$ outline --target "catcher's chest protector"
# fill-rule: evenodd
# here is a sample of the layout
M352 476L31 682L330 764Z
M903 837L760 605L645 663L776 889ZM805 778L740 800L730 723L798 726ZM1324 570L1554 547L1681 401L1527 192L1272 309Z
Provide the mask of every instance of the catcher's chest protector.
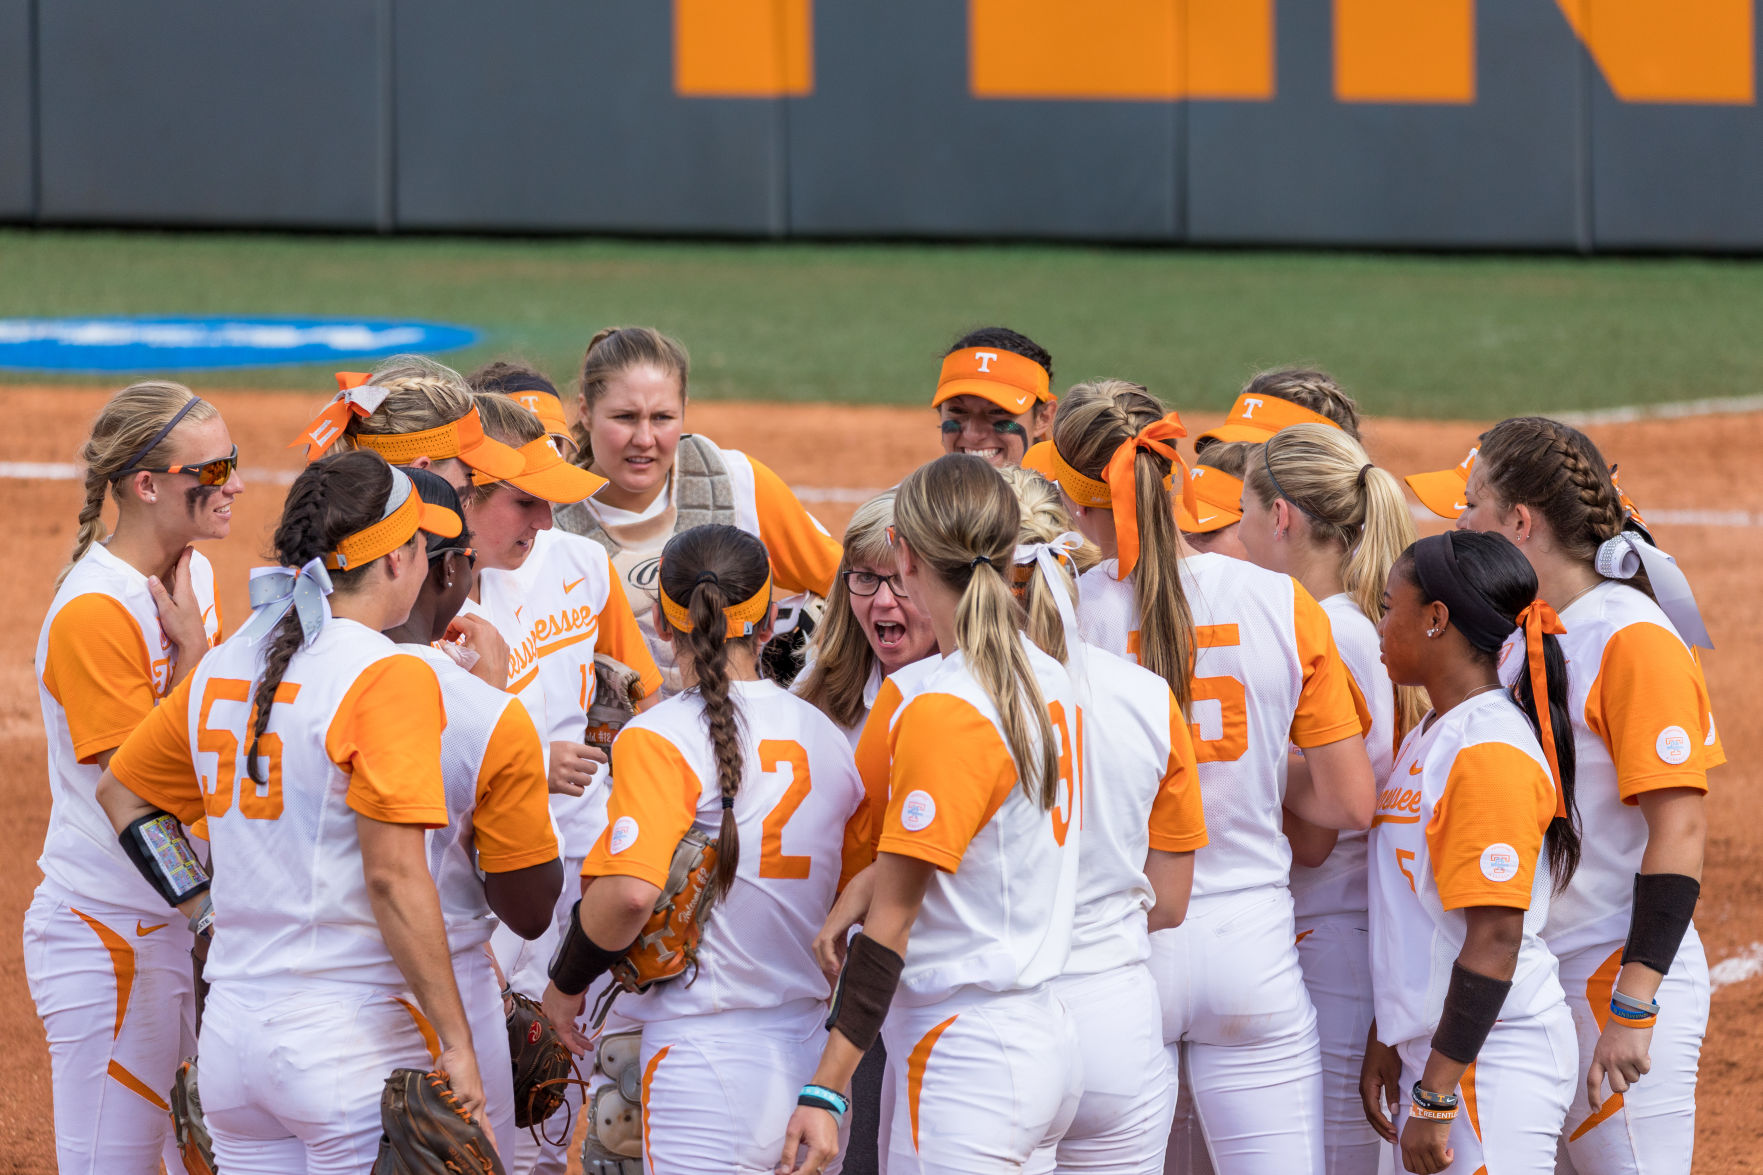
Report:
M703 438L688 434L681 437L676 452L672 476L674 480L673 493L676 515L672 532L676 534L700 525L736 525L736 514L731 480L726 466L713 446ZM563 530L591 538L615 557L623 547L602 525L591 507L583 502L559 507L554 512L554 523Z

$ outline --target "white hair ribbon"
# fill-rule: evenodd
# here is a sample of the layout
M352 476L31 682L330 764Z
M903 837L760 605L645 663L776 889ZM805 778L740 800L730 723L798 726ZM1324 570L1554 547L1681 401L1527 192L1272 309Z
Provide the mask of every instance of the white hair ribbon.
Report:
M1060 565L1062 558L1071 558L1082 546L1085 540L1079 533L1066 531L1049 542L1020 545L1015 550L1014 563L1021 565L1033 563L1049 587L1059 613L1066 640L1068 668L1081 693L1087 697L1087 669L1073 601L1077 588L1074 562L1072 574L1068 577Z
M287 567L265 567L252 569L249 586L250 600L253 612L238 634L248 641L255 641L271 632L291 608L296 611L302 630L302 647L309 647L331 616L327 598L334 588L321 558L314 558L297 570Z
M1713 646L1689 583L1672 556L1656 548L1631 531L1625 531L1599 545L1595 559L1596 571L1605 578L1623 580L1629 579L1645 568L1658 603L1686 643L1709 649Z

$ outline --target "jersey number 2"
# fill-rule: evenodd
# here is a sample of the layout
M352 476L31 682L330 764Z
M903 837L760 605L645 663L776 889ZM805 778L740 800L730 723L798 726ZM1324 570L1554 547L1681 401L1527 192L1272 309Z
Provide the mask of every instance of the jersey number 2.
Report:
M204 810L211 819L223 816L231 807L234 797L240 739L229 726L209 727L210 712L217 701L249 705L252 683L238 679L213 678L206 683L199 712L197 739L198 752L216 754L216 775L212 788L204 778ZM259 740L258 757L267 761L263 790L247 776L247 783L238 796L239 811L246 819L278 819L283 809L282 778L282 741L277 734L266 731ZM295 683L283 683L277 689L273 703L293 703L301 686ZM254 714L248 710L244 729L248 732L254 723Z
M783 853L784 828L811 791L810 767L805 749L794 740L762 740L757 747L761 770L771 775L787 764L792 775L789 787L763 822L759 874L761 878L802 880L810 877L812 857L808 855L792 855Z

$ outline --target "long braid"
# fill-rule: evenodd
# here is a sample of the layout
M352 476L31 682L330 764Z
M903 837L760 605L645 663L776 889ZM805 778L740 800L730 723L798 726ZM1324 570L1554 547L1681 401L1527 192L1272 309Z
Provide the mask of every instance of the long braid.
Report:
M726 622L722 610L731 602L719 584L706 580L693 587L689 608L694 629L687 635L697 687L705 712L722 800L715 885L718 896L725 895L734 882L740 853L737 825L732 805L740 787L745 769L741 717L733 702L728 671L728 642L723 640Z
M58 589L73 568L90 550L92 546L103 541L108 533L102 518L102 510L109 481L104 473L92 466L88 460L85 482L85 497L78 519L78 529L73 548L68 561L57 577L56 585Z

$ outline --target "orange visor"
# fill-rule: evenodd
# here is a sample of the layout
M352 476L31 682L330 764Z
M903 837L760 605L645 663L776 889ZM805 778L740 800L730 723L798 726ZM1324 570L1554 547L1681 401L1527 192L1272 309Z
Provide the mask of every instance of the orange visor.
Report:
M1208 533L1223 529L1241 520L1242 481L1218 469L1197 464L1189 473L1188 484L1193 493L1191 510L1185 495L1176 502L1176 517L1179 530L1190 533Z
M1147 449L1170 460L1173 474L1181 476L1181 499L1186 509L1194 510L1195 502L1185 463L1173 446L1165 443L1188 435L1174 411L1123 441L1112 454L1099 481L1073 468L1055 446L1052 455L1056 479L1071 501L1086 508L1110 509L1114 515L1117 565L1116 578L1124 581L1136 567L1139 554L1139 528L1136 510L1135 460L1139 449Z
M1295 424L1316 423L1338 428L1338 424L1327 417L1285 400L1270 396L1253 396L1245 394L1237 398L1225 423L1201 434L1195 440L1243 441L1261 443L1280 430Z
M955 352L944 359L932 404L934 408L955 396L975 395L994 403L1015 416L1027 411L1036 403L1053 401L1048 372L1034 361L1009 351L980 348L971 348Z
M1029 447L1025 452L1020 464L1022 468L1027 469L1040 475L1049 481L1057 481L1054 460L1054 450L1051 441L1040 441Z
M769 575L755 594L745 600L723 609L725 620L724 641L739 639L752 635L766 616L770 604L771 580ZM688 607L677 602L663 588L659 593L659 600L665 617L673 628L682 632L692 632L693 628Z
M535 439L516 450L526 464L522 473L503 479L508 483L533 496L555 504L569 504L585 500L606 484L606 480L563 459L547 436Z
M435 461L456 457L487 481L510 480L526 471L526 461L517 450L485 434L478 411L474 406L463 417L433 429L401 434L355 434L353 439L358 446L378 452L392 465L406 465L423 456Z
M349 570L358 568L404 546L419 530L445 538L457 537L463 530L459 515L448 509L422 500L409 476L395 466L391 470L393 482L382 516L377 522L341 540L333 551L324 556L324 565L331 570Z
M562 401L558 396L539 389L528 389L509 393L510 397L540 419L549 434L573 440Z
M1419 473L1403 478L1424 506L1439 517L1453 519L1459 517L1467 507L1464 492L1475 462L1478 449L1472 448L1460 464L1451 469Z

